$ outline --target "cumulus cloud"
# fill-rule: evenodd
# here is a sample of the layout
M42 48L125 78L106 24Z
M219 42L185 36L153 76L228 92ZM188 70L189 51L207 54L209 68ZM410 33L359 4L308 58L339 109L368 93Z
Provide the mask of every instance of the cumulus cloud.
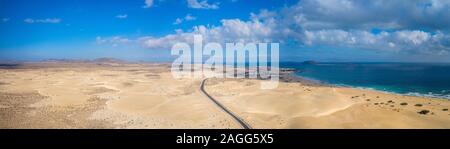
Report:
M142 7L147 8L148 8L152 7L154 3L153 4L153 0L145 0L144 3L146 4Z
M200 9L218 9L219 7L219 3L215 3L209 4L207 0L200 0L202 1L194 0L187 0L188 6L189 8Z
M450 2L442 0L398 0L394 1L388 0L369 1L347 0L302 0L296 4L272 11L262 10L258 13L251 13L248 20L234 19L223 19L218 26L199 25L187 30L178 30L174 33L158 37L148 36L137 39L138 43L150 49L169 49L177 42L192 43L194 34L202 34L205 42L268 42L272 41L279 42L293 42L300 47L328 46L333 47L355 48L360 49L399 53L408 53L438 55L447 55L450 51L450 16ZM178 18L174 24L179 24L190 17Z
M428 54L435 54L439 55L446 54L450 51L450 42L448 32L450 28L450 2L442 0L398 0L394 1L386 0L370 1L348 0L303 0L292 6L287 7L277 12L276 18L277 22L285 32L284 38L291 38L306 46L326 45L336 47L341 47L389 51ZM373 28L382 32L372 32Z
M371 1L351 0L302 0L295 5L285 9L285 13L290 14L292 19L296 20L298 24L305 28L337 28L352 29L356 28L365 29L375 28L392 29L418 29L422 28L439 29L450 28L450 1L446 0L375 0Z
M334 29L336 30L326 30L304 31L304 38L303 40L306 45L329 45L343 47L368 49L397 51L401 50L410 52L415 53L427 53L425 54L434 53L443 54L442 51L450 51L450 47L445 45L446 43L442 43L450 40L450 35L446 35L441 32L434 33L434 34L418 30L402 30L391 32L382 32L377 34L367 31L355 30L349 31Z
M115 16L117 17L115 18L121 19L125 19L129 16L126 14L120 14Z
M61 19L57 18L52 18L40 19L36 19L28 18L23 20L25 21L23 22L27 23L31 23L29 24L34 23L54 23L52 24L60 23L61 21Z
M170 49L175 43L180 42L192 43L194 35L202 35L205 42L217 42L221 43L232 42L250 42L269 41L273 39L272 33L272 29L277 25L273 22L262 22L259 20L255 19L248 21L244 21L237 19L223 19L220 26L205 26L203 25L195 26L189 31L177 30L176 33L167 35L162 37L155 37L149 36L140 38L139 42L149 49Z

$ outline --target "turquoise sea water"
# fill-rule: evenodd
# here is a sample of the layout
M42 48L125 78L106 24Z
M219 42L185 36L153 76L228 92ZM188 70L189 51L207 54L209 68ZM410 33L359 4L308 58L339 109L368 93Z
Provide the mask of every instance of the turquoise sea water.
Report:
M322 63L314 64L292 63L281 63L280 66L283 67L295 68L299 70L296 75L303 77L312 79L331 84L365 88L410 95L437 97L450 99L450 63Z

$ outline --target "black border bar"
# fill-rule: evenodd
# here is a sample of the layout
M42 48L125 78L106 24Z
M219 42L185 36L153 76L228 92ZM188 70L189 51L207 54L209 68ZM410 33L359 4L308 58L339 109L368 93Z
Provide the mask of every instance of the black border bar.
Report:
M183 135L208 136L218 139L218 141L211 141L207 147L227 146L248 146L255 147L259 146L270 147L300 145L325 146L336 147L334 146L363 145L372 147L376 146L385 147L391 145L421 146L440 145L448 146L450 138L450 129L351 129L254 129L249 130L237 129L4 129L0 131L0 143L14 145L69 145L73 146L82 145L98 145L102 146L106 145L119 146L131 146L152 145L181 147L185 146L204 147L204 144L176 144L177 136ZM273 143L258 143L254 144L238 143L227 143L225 144L219 143L221 139L221 134L236 136L238 134L271 134L273 138Z

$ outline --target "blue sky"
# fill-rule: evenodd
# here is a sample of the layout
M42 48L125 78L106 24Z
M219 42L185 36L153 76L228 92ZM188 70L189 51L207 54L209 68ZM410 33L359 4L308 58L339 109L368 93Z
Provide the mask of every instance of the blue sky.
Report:
M383 0L364 1L350 0L227 0L220 1L210 0L47 0L0 0L0 60L39 60L52 58L91 59L101 57L112 57L129 60L158 61L169 61L174 58L170 53L170 47L176 42L187 42L195 34L202 34L206 41L223 42L235 41L254 42L280 42L280 61L301 61L313 59L323 61L405 61L450 62L450 2L445 0L399 0L395 1Z

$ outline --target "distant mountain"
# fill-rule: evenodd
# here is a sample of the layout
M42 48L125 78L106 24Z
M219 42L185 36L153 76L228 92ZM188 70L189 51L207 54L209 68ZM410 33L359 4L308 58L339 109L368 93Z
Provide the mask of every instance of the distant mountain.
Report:
M102 57L104 58L99 58L91 60L77 59L48 59L41 61L44 62L58 62L75 63L125 63L125 61L118 59L114 58Z
M47 59L45 60L41 61L43 62L88 62L88 60L74 59Z
M93 62L104 63L124 63L125 61L119 59L113 58L109 58L106 57L102 58L98 58L93 60Z

